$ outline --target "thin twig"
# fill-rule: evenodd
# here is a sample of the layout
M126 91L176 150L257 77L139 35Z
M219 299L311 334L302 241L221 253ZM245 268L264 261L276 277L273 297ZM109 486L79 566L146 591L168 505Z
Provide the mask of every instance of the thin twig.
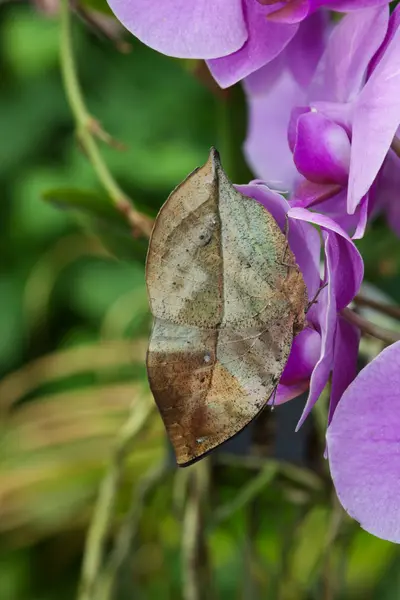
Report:
M70 6L74 11L92 31L96 35L101 39L103 37L112 42L117 50L123 53L127 53L131 51L132 47L130 43L122 39L122 36L124 31L122 25L115 20L111 20L109 16L96 11L94 11L89 8L87 9L79 4L79 0L70 0Z
M263 469L238 491L233 500L226 503L219 507L214 513L211 524L213 527L217 527L223 522L230 518L239 510L243 508L247 505L270 484L278 473L278 468L276 464L266 461Z
M182 562L183 584L183 600L203 600L212 598L211 583L209 568L208 552L205 534L205 517L206 507L209 491L209 459L204 459L191 468L188 497L186 504L182 528Z
M78 139L96 173L98 178L118 211L124 215L131 226L134 234L139 234L149 237L152 227L152 220L135 209L132 202L126 195L116 182L102 156L95 139L96 134L92 124L96 122L87 110L79 82L72 47L71 22L71 14L68 0L61 0L60 13L60 55L61 69L66 95L75 120Z
M247 600L257 600L260 596L260 586L259 576L261 569L263 574L265 572L258 554L257 537L259 526L261 519L261 512L260 507L257 503L257 499L253 498L246 506L245 515L245 537L242 550L243 555L242 595L241 597Z
M255 456L238 456L222 453L215 456L216 463L226 466L240 467L255 470L263 470L266 466L267 461L271 468L275 468L279 473L288 479L313 491L321 491L323 488L323 481L313 472L306 468L300 467L285 461Z
M355 325L360 329L362 333L367 334L380 340L388 344L391 344L400 341L400 334L374 324L350 309L346 308L341 311L342 316L347 320Z
M360 294L355 297L353 301L357 306L366 307L370 308L377 311L389 316L395 319L400 319L400 307L380 302L367 297L361 294Z
M336 540L339 536L344 519L345 513L337 498L336 494L333 491L332 498L332 503L331 514L322 556L323 595L323 600L332 600L335 598L338 591L338 582L337 573L333 572L334 568L334 553Z
M105 476L101 484L91 523L90 524L85 546L80 583L78 593L78 600L98 600L99 595L99 583L103 562L105 547L113 514L117 492L125 458L133 442L146 425L153 410L153 404L143 399L142 403L133 406L128 419L117 435L115 449Z
M132 499L129 511L120 527L115 543L104 569L104 574L101 580L100 588L101 600L111 600L115 590L115 586L118 573L128 556L138 532L140 522L147 500L157 485L170 473L171 469L167 462L163 462L150 469L135 487L132 494Z

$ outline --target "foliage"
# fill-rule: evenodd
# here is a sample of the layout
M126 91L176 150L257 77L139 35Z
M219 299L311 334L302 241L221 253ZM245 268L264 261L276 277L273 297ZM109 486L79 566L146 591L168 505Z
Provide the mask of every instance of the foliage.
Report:
M59 600L72 598L76 592L86 532L102 475L114 447L115 437L127 418L132 403L152 402L146 383L144 356L150 325L144 278L145 241L133 240L120 214L109 205L105 194L76 140L71 113L65 98L58 65L59 18L44 16L32 5L0 5L0 63L2 72L0 106L1 251L0 306L0 408L2 416L0 467L0 598L7 600ZM270 452L265 433L273 420L267 416L259 445L242 455L218 453L211 466L204 530L209 547L215 597L314 599L398 598L400 590L398 548L368 535L346 517L334 501L324 462L318 462L314 474L315 456L296 466L275 460L267 470L262 457ZM238 147L244 136L243 99L240 87L221 97L205 84L196 64L167 58L130 39L132 50L126 54L118 52L111 41L96 36L82 21L74 29L74 47L86 103L92 115L127 148L120 151L102 144L101 151L113 175L142 212L153 216L174 186L196 165L204 163L210 145L226 148L228 172L236 182L250 179ZM172 467L159 418L154 413L142 433L134 440L126 462L111 527L108 550L130 505L133 488L134 508L130 526L132 534L130 558L118 566L117 598L181 598L182 590L181 546L187 517L185 498L191 476ZM378 220L361 242L368 280L400 302L400 266L395 239ZM364 356L375 353L370 344L364 343ZM317 420L308 437L315 441ZM294 436L286 444L295 446Z

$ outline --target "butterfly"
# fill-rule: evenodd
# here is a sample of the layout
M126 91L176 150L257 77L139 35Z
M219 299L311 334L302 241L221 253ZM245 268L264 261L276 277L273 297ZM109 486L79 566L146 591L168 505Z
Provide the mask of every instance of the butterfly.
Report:
M295 335L304 328L308 302L306 285L285 236L272 216L261 204L236 190L222 168L218 152L212 148L207 163L194 171L174 190L159 212L151 235L146 264L146 279L149 301L154 320L147 356L147 369L150 386L175 452L178 466L189 465L239 432L261 412L276 389L288 358Z

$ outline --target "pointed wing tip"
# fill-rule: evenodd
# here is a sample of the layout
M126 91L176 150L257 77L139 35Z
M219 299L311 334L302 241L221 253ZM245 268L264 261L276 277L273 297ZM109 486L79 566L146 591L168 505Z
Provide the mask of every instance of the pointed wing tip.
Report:
M222 168L221 165L221 160L220 155L216 148L213 145L210 149L209 157L207 162L211 162L215 170L216 169Z

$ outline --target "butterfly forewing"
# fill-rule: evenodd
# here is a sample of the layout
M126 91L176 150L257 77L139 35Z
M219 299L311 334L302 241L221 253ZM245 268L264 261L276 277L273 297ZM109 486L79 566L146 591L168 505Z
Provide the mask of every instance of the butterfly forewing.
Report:
M243 429L264 407L277 385L287 360L295 332L302 328L307 302L306 287L284 235L271 215L257 202L240 194L230 183L222 169L217 152L212 150L207 164L193 173L172 193L158 215L150 242L146 270L147 285L151 310L155 318L147 358L148 375L151 388L175 451L178 464L185 465L197 459Z

